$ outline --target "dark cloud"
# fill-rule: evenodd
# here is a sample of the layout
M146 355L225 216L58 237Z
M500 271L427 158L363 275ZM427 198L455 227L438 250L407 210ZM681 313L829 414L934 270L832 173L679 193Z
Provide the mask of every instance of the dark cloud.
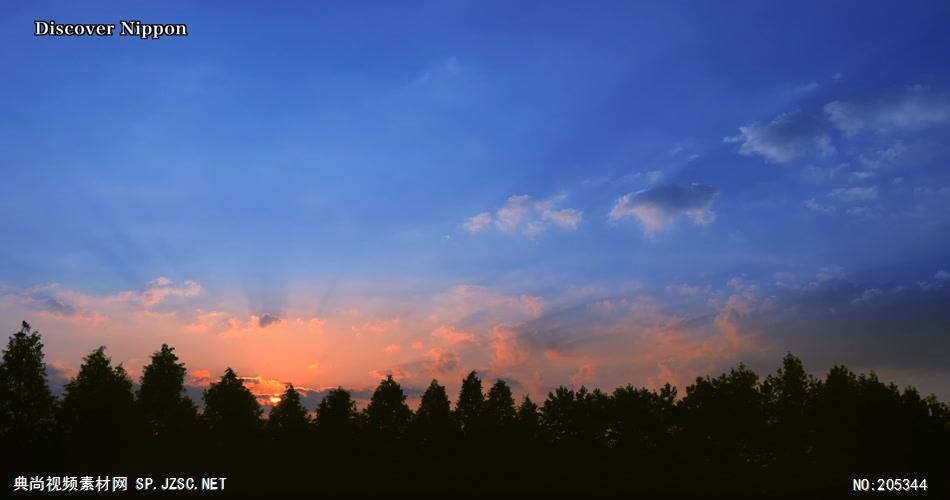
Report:
M787 291L775 297L773 305L740 320L743 327L765 331L771 345L784 351L792 351L824 369L834 364L845 364L853 367L950 372L950 306L950 288L926 283L908 286L880 285L862 286L842 280L838 280Z
M281 318L275 315L269 313L265 313L260 316L259 321L259 325L261 328L265 328L273 324L279 324L282 320Z

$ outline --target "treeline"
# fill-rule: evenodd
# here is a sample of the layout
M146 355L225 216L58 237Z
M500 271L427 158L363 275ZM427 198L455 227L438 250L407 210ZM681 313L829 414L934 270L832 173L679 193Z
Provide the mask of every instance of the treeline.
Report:
M950 408L933 397L836 366L821 380L808 375L798 358L787 354L780 369L762 379L742 364L719 376L697 378L680 399L674 386L651 390L628 385L609 392L559 387L538 404L526 396L517 403L509 385L499 379L486 389L474 371L465 378L454 406L443 386L433 379L413 412L401 387L391 376L380 382L366 408L360 411L348 390L340 388L328 392L312 418L291 384L266 418L255 397L230 368L204 392L202 412L184 393L185 367L170 346L162 345L144 369L137 392L122 365L114 366L101 347L85 357L77 375L67 384L61 400L53 397L47 383L41 337L26 324L9 339L0 367L0 466L10 486L17 475L224 476L231 493L309 491L339 494L410 492L444 495L476 491L500 493L586 493L611 491L677 496L709 491L748 493L767 497L813 492L825 497L851 492L852 478L927 478L932 489L949 468Z

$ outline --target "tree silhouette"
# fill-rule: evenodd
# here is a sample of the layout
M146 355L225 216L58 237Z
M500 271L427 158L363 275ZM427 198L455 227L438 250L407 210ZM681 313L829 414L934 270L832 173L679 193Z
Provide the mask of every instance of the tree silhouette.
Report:
M645 459L663 450L669 445L670 437L668 429L672 421L676 395L676 388L667 384L658 392L629 385L615 389L611 396L608 426L610 433L608 440L612 446L622 451L630 459L631 454L640 459Z
M481 437L484 415L484 397L481 380L477 375L476 371L471 371L463 380L456 407L456 415L463 435L468 439L477 439Z
M407 432L412 413L406 403L406 397L400 385L393 379L392 375L388 375L380 383L374 392L365 412L369 432L374 435L377 442L383 443L396 441L402 438Z
M174 353L174 349L163 343L160 349L152 354L150 363L144 367L139 390L137 392L137 402L150 436L162 442L174 442L185 437L193 428L197 415L196 407L193 401L185 395L184 381L186 370L184 363L179 363L179 359Z
M301 402L300 395L291 383L287 383L285 390L282 394L279 402L271 409L267 421L268 429L275 435L282 439L299 440L303 438L311 424L307 410Z
M414 416L412 427L416 441L424 448L440 448L448 445L453 439L457 432L454 417L451 411L451 404L444 386L440 385L434 378L423 394L418 408Z
M30 325L24 321L20 330L11 336L5 349L0 364L0 440L9 453L21 455L34 448L48 437L53 428L54 401L47 384L43 350L40 333L32 331Z
M350 445L356 437L358 426L356 405L347 389L337 388L330 391L320 402L316 411L316 426L318 434L322 443L328 446L335 447Z
M516 410L515 404L510 387L505 381L499 379L491 387L484 405L484 411L487 424L496 429L500 429L507 428L515 420Z
M515 404L510 387L505 381L498 379L490 388L483 407L487 438L495 448L509 448L513 446L513 435L516 412Z
M516 416L516 427L519 444L523 446L533 446L539 437L540 429L540 417L538 405L533 402L528 396L525 396L518 408Z
M254 435L259 429L262 411L255 397L244 385L242 381L231 368L227 368L220 380L209 387L204 393L204 418L212 432L223 442L235 443Z
M104 458L106 454L134 446L133 434L139 430L138 419L135 411L131 380L121 364L113 367L103 345L86 356L76 376L65 387L61 408L61 420L76 452L90 453L95 460Z
M131 476L143 472L233 477L239 488L250 497L309 491L308 482L281 482L274 478L304 476L317 470L334 480L320 482L323 493L422 494L543 495L681 497L711 496L802 497L814 491L850 491L846 483L853 477L931 478L933 491L950 464L950 407L936 398L881 381L875 374L857 374L842 366L833 367L822 379L810 376L799 358L787 353L779 369L762 380L743 364L717 376L698 377L680 400L671 384L655 390L626 385L606 394L597 389L557 387L538 407L527 395L516 409L509 385L499 379L484 396L476 371L464 377L454 413L445 387L432 379L413 415L401 386L391 376L380 382L364 412L359 412L349 390L333 388L319 404L313 424L301 402L301 394L289 383L280 401L270 412L264 434L259 403L230 368L204 393L204 412L194 421L194 406L183 393L185 368L171 348L163 344L144 369L136 399L132 397L131 382L121 365L113 366L103 346L88 355L57 406L46 385L41 338L25 324L9 339L0 367L0 467L4 470L91 470ZM176 429L192 419L193 429L184 435ZM364 468L368 456L386 466ZM422 481L406 480L421 470L427 472Z

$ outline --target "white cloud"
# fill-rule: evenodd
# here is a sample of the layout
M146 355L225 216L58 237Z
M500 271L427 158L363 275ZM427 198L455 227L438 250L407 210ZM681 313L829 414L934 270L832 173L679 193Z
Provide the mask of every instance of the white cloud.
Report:
M495 211L494 218L490 212L482 212L468 219L463 225L471 234L486 230L493 222L496 229L505 233L514 233L518 232L530 238L538 236L552 226L567 230L577 230L583 219L583 212L572 208L557 208L566 199L566 195L562 193L545 199L537 200L528 195L517 195L509 197L504 206Z
M809 209L815 211L831 215L836 212L836 207L829 205L823 205L819 203L813 198L804 201L804 205Z
M569 209L553 210L545 210L542 214L542 218L545 220L551 221L560 227L566 229L576 229L582 220L582 214L578 210L567 208Z
M950 101L945 96L936 94L921 85L906 87L903 92L886 96L871 100L835 101L828 103L824 108L831 121L846 134L852 135L869 130L875 130L921 128L950 123Z
M878 194L878 190L876 186L870 186L866 187L836 188L829 193L829 196L846 202L871 201L877 199Z
M831 155L836 151L827 135L818 128L796 113L784 113L779 115L769 123L764 125L754 124L739 127L740 135L723 138L724 143L740 143L739 154L744 156L759 155L771 162L780 163L785 163L810 151L816 151L823 156Z
M939 280L944 280L942 281L950 280L950 273L944 270L938 270L933 277Z
M902 141L898 141L891 146L877 149L873 149L858 155L858 161L868 168L877 170L895 166L901 164L910 152L910 147L906 146Z
M464 224L465 229L472 233L477 233L483 230L492 223L492 215L488 212L482 212L468 219Z
M710 207L718 192L716 188L699 184L693 184L688 187L671 186L639 191L627 194L617 199L609 215L610 220L617 221L626 217L635 218L641 223L647 236L652 236L657 232L670 226L681 214L700 226L711 223L716 217Z

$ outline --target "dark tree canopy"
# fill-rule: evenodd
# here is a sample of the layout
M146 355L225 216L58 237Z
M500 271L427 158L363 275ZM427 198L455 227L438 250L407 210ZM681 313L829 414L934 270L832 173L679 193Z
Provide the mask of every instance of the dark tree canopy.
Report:
M416 439L424 446L437 446L445 444L453 438L456 432L456 427L450 401L444 386L440 385L434 378L423 394L418 408L414 416L413 426Z
M307 410L301 402L300 395L292 384L288 383L284 392L281 396L280 401L271 409L267 420L268 428L282 438L299 439L306 433L311 422Z
M494 429L500 429L508 427L515 420L516 410L514 399L509 385L504 380L497 380L492 386L489 391L488 396L484 404L484 411L487 425Z
M211 430L223 437L231 439L244 435L253 435L259 428L262 411L256 399L231 368L227 368L224 374L219 381L211 385L204 393L204 418Z
M339 444L346 443L355 438L358 422L356 404L348 390L341 388L337 388L329 391L319 404L316 410L316 424L318 433L324 442Z
M388 375L380 383L374 392L366 410L368 430L382 440L395 440L404 435L408 427L412 414L406 402L406 397L400 385L393 379L392 375Z
M153 437L166 438L185 432L193 425L196 417L196 406L185 394L184 380L186 372L185 366L174 353L174 349L163 343L159 351L153 353L149 364L144 367L140 387L137 393L137 402L141 410L148 431Z
M20 330L11 336L3 352L0 364L0 440L15 449L26 447L41 441L50 430L53 421L54 401L47 384L46 369L40 333L32 331L30 325L24 321Z
M477 438L481 431L483 426L484 412L484 397L481 380L475 371L471 371L463 380L456 406L456 414L463 434L471 438Z
M136 426L137 417L134 408L134 397L132 391L132 382L122 365L112 366L111 360L105 353L105 347L101 346L85 357L76 377L65 386L61 415L66 431L73 440L84 445L95 442L106 443L113 441L127 441Z
M598 389L557 387L538 405L527 396L516 406L510 385L498 379L485 394L474 370L463 379L454 413L445 387L432 379L413 414L402 386L390 376L380 382L363 412L347 389L331 389L317 405L315 418L310 419L302 392L289 384L265 421L257 400L231 368L205 391L200 413L184 394L185 367L170 346L162 345L144 369L137 395L122 365L114 366L102 346L88 355L58 405L46 385L41 338L26 324L9 339L0 367L0 469L29 476L33 470L94 470L133 477L143 474L229 476L229 487L255 497L310 495L315 487L328 496L355 494L445 496L472 494L478 496L673 497L807 497L818 491L836 497L850 492L850 478L866 475L930 478L933 496L941 496L936 479L950 467L950 407L936 398L881 381L874 373L858 374L836 365L823 378L812 377L798 358L788 353L777 371L762 379L743 364L717 376L698 377L681 398L670 384L654 389L625 385L605 394ZM281 482L278 477L310 477L317 470L322 480ZM187 433L177 426L189 421Z

